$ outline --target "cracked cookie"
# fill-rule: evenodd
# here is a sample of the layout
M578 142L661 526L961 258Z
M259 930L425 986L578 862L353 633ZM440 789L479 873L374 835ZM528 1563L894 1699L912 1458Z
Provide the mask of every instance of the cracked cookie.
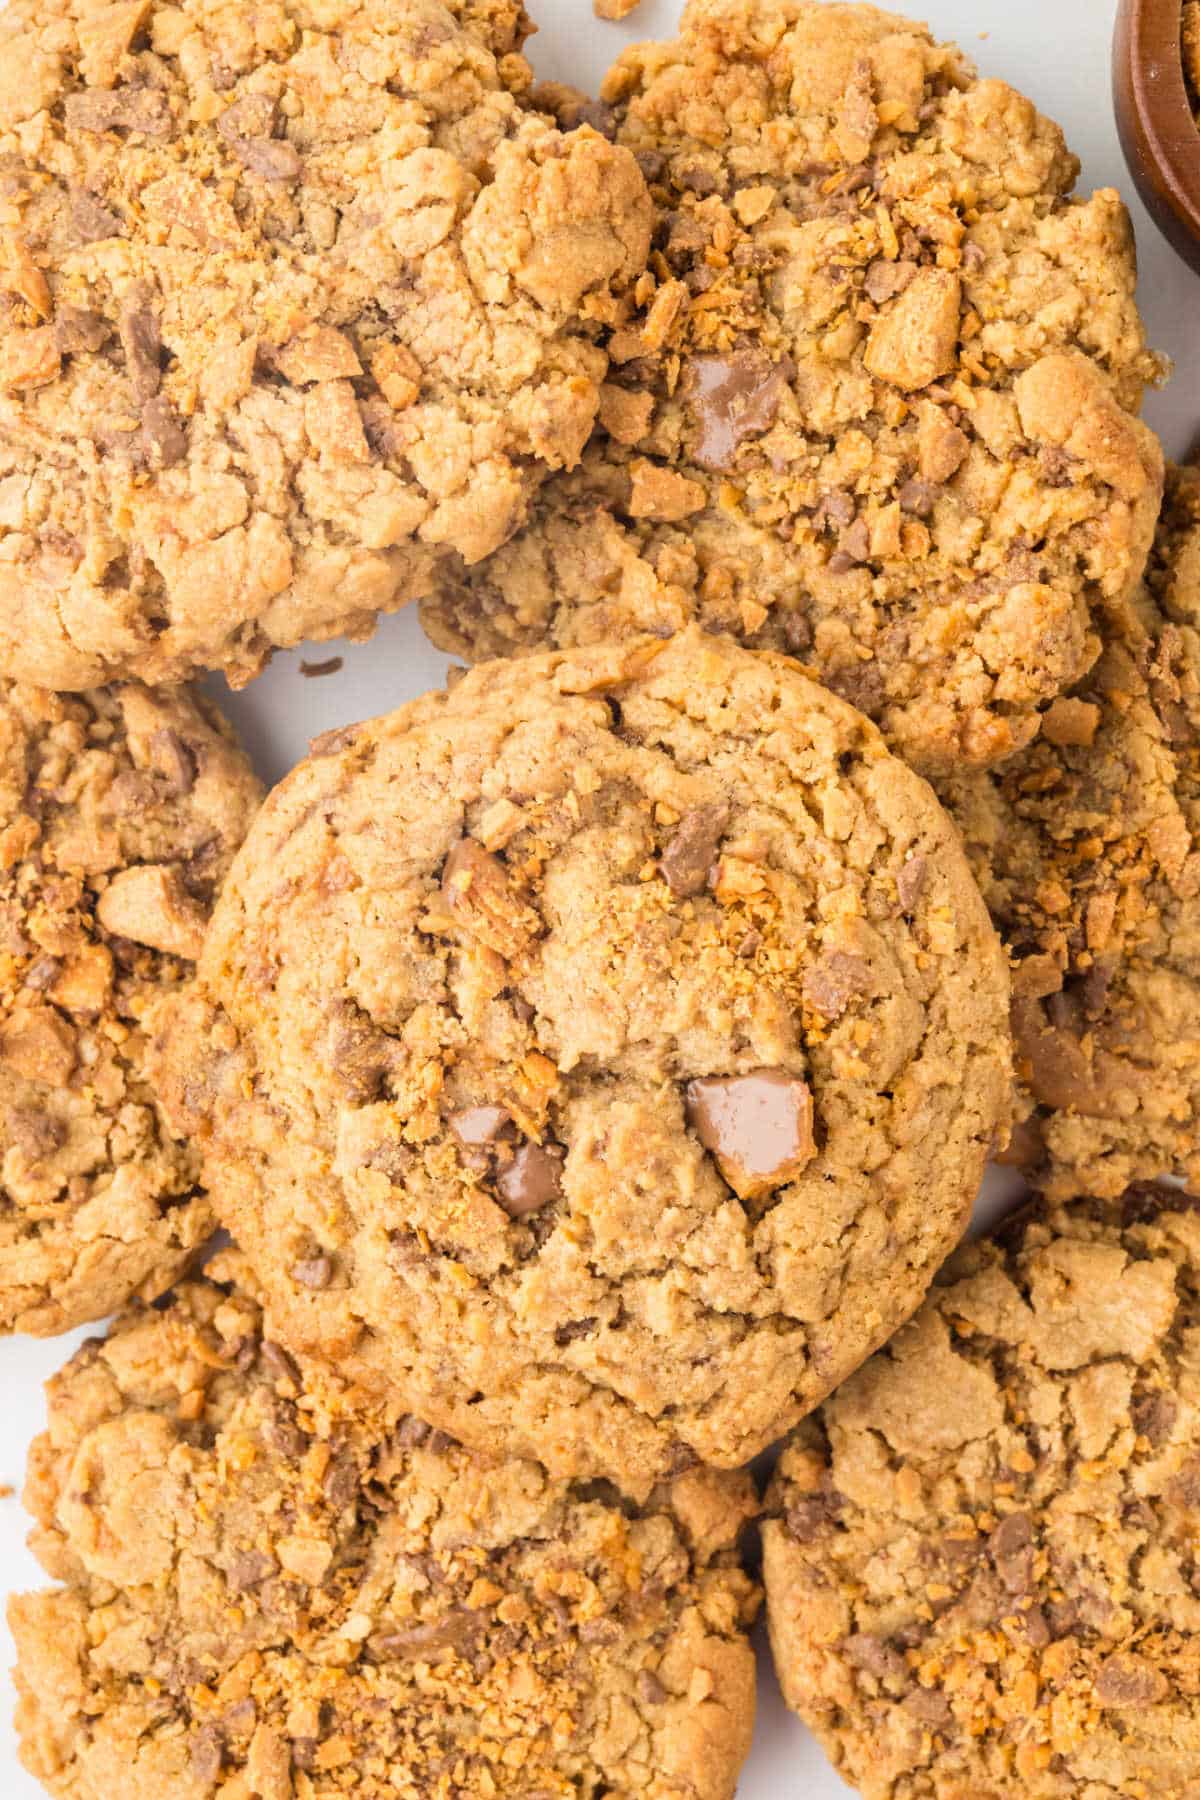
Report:
M1035 735L1040 713L1096 660L1099 622L1129 595L1143 569L1162 486L1161 450L1136 413L1145 382L1158 376L1134 302L1135 260L1127 213L1114 191L1073 198L1078 167L1056 127L1004 83L978 79L964 55L894 14L803 0L690 0L678 43L631 48L605 81L609 131L639 156L657 206L657 232L636 318L613 331L598 434L579 471L543 488L530 526L477 572L452 563L422 611L435 642L470 659L680 627L686 621L802 657L818 677L875 719L905 757L924 768L999 762ZM565 119L579 106L560 93Z
M524 10L512 0L396 0L384 10L287 0L251 15L215 0L13 0L0 17L0 651L8 674L68 690L130 675L159 683L218 666L237 684L259 673L273 647L334 635L367 636L377 616L427 591L436 559L451 546L470 563L496 549L521 522L539 475L575 464L592 426L607 360L595 340L620 287L644 265L651 206L633 156L587 129L567 137L525 103Z
M646 1800L731 1800L753 1727L756 1673L747 1634L758 1593L738 1564L738 1534L758 1510L752 1479L696 1469L662 1485L637 1508L603 1484L557 1484L536 1463L478 1459L413 1418L374 1409L328 1369L298 1368L272 1339L235 1255L224 1255L207 1280L182 1286L163 1310L132 1308L104 1340L88 1344L50 1385L50 1431L33 1446L26 1498L38 1522L32 1546L59 1588L13 1598L8 1613L17 1646L18 1726L23 1763L59 1798L277 1800L557 1799L644 1796Z
M1200 1318L1200 1215L1179 1192L1143 1188L1123 1201L1036 1207L952 1260L917 1318L801 1428L777 1471L763 1535L768 1614L777 1668L789 1703L814 1730L841 1774L870 1800L1185 1800L1196 1792L1200 1729L1196 1674L1200 1631L1200 1572L1196 1552L1200 1483L1200 1391L1193 1352Z
M926 784L900 763L862 716L777 657L690 633L479 668L446 693L327 737L266 803L221 900L192 997L175 1009L158 1054L166 1105L202 1144L215 1205L264 1280L285 1343L327 1355L473 1447L503 1443L563 1474L611 1476L637 1493L690 1460L737 1467L795 1422L909 1316L965 1226L991 1142L1007 1127L1010 1084L1007 969L953 828Z
M4 682L0 687L0 1328L49 1335L101 1317L136 1294L149 1298L164 1290L215 1226L193 1151L175 1139L161 1112L146 1067L153 1006L190 976L215 894L261 796L258 784L226 723L200 695L127 685L71 696Z
M960 827L985 898L1013 960L1014 1032L1026 1116L1008 1153L1047 1191L1063 1199L1081 1191L1115 1198L1133 1181L1172 1173L1200 1183L1200 658L1200 468L1170 470L1163 516L1142 590L1122 631L1085 682L1047 710L1038 742L999 770L940 783L942 797Z

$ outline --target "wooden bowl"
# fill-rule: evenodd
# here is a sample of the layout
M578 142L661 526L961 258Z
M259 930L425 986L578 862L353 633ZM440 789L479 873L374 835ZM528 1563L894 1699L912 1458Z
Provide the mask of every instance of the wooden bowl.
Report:
M1200 129L1192 110L1184 78L1182 42L1182 0L1120 0L1114 42L1114 98L1121 141L1132 176L1149 211L1182 256L1200 273Z

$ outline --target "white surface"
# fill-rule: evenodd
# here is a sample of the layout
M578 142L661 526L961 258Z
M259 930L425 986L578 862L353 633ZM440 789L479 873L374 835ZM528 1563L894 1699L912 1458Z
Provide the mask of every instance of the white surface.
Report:
M923 9L934 30L961 43L985 71L1012 81L1062 124L1083 165L1082 186L1118 185L1128 192L1136 217L1142 272L1142 299L1153 343L1176 360L1176 378L1164 393L1152 397L1146 410L1173 455L1183 455L1200 434L1200 282L1179 261L1136 204L1122 159L1112 114L1109 57L1114 0L939 0ZM346 668L327 680L302 680L298 653L278 657L268 674L241 695L229 697L220 682L213 687L236 721L265 779L276 780L300 757L314 733L389 709L439 682L446 662L424 642L414 611L386 621L370 645L334 645L308 653L315 659L343 652ZM539 73L592 88L624 43L674 32L681 0L647 0L624 25L598 24L589 0L529 0L543 27L530 49ZM764 1659L756 1745L739 1790L740 1800L833 1800L848 1793L799 1724L786 1713ZM23 1340L0 1343L0 1379L9 1397L0 1420L0 1481L20 1486L28 1440L42 1425L41 1382L62 1364L78 1339L39 1344ZM23 1546L26 1522L16 1497L0 1501L0 1561L6 1589L39 1583L39 1571ZM43 1790L18 1768L10 1724L10 1695L0 1695L0 1800L37 1800ZM11 1661L11 1645L0 1626L0 1669ZM173 1800L170 1795L147 1795L144 1800Z

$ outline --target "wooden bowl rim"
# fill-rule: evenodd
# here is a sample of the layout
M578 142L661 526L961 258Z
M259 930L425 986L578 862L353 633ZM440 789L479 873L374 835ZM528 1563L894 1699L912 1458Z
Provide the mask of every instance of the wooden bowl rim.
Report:
M1142 166L1150 158L1168 188L1164 195L1193 234L1200 240L1200 127L1187 90L1183 56L1183 0L1123 0L1118 18L1118 54L1127 64L1128 88L1145 143L1125 143L1129 158Z

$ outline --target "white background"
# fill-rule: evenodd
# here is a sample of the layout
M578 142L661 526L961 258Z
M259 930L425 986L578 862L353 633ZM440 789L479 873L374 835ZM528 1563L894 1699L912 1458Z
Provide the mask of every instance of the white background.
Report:
M1130 186L1115 130L1110 93L1110 42L1115 0L939 0L923 10L936 33L957 39L985 72L1009 80L1061 123L1083 164L1082 186ZM421 636L414 610L385 621L369 646L335 645L308 652L313 659L344 653L345 669L326 680L303 680L297 652L279 657L262 680L232 698L218 681L211 688L236 721L265 779L275 781L304 753L308 739L320 731L384 711L440 682L446 663ZM1142 301L1153 345L1174 357L1177 375L1165 392L1151 397L1146 411L1175 457L1200 444L1200 284L1160 236L1129 192L1137 226L1142 276ZM529 49L539 73L592 89L622 46L639 38L672 35L682 0L647 0L623 25L597 23L588 0L528 0L542 27ZM764 1659L757 1740L739 1791L739 1800L833 1800L848 1793L799 1724L786 1714ZM42 1425L41 1382L63 1362L76 1340L0 1342L0 1480L20 1490L28 1441ZM0 1559L5 1589L37 1584L40 1572L23 1547L26 1522L17 1497L0 1500ZM11 1695L0 1695L0 1800L38 1800L42 1788L19 1769L9 1720ZM0 1624L0 1669L11 1661L11 1644ZM173 1800L169 1795L147 1795L144 1800Z

